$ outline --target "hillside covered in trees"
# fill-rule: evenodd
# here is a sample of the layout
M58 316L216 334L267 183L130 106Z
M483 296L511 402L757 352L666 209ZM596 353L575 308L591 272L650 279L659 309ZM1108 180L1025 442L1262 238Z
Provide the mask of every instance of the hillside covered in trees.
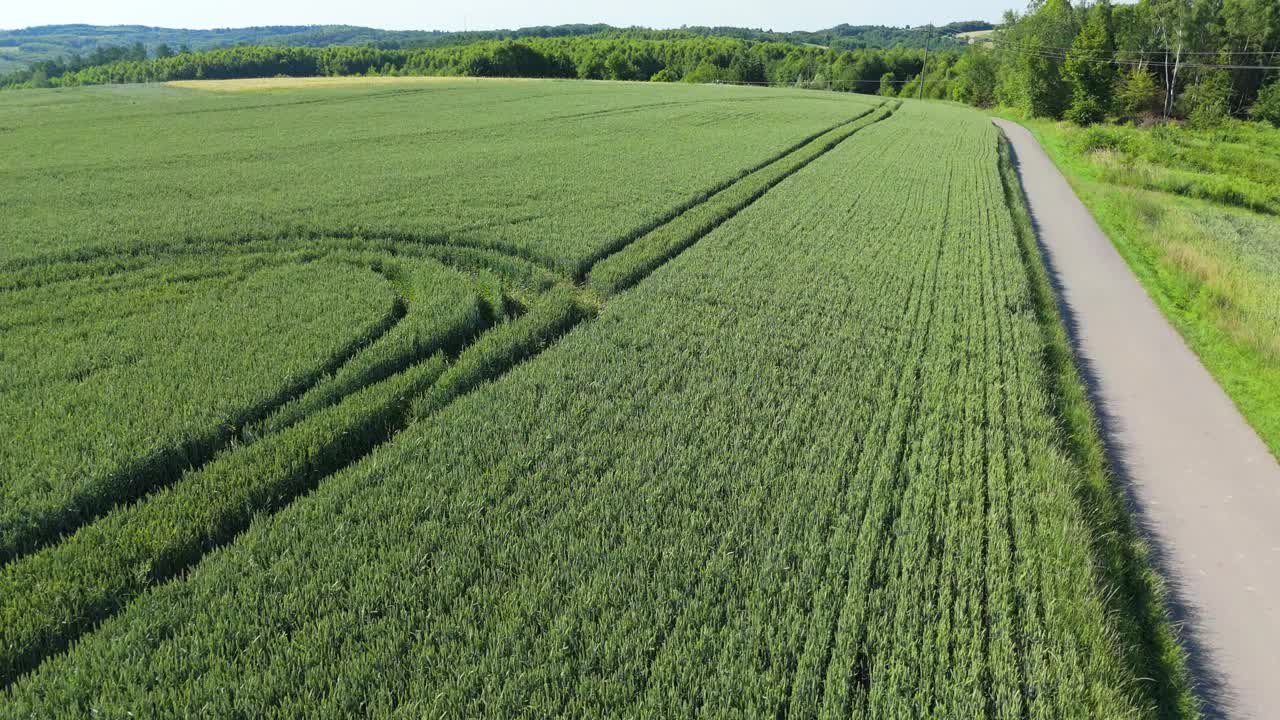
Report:
M139 48L151 57L163 57L170 53L196 51L245 45L297 47L368 46L383 49L414 49L500 40L628 33L643 29L621 29L602 24L574 24L457 32L433 30L388 30L346 25L253 27L200 30L131 26L56 25L0 31L0 75L26 70L48 74L52 68L104 63L87 61L100 51L139 53ZM914 28L842 24L824 30L783 32L739 27L685 27L677 32L706 37L729 37L746 40L824 45L841 49L906 47L922 48L927 41L939 46L955 46L961 43L952 37L958 32L989 29L991 24L981 21L963 21L936 28L930 25ZM652 31L656 37L669 31Z
M116 48L46 63L0 78L0 87L62 86L197 79L367 74L404 75L509 76L658 81L771 83L877 94L954 100L981 106L1001 105L1032 115L1085 123L1178 117L1205 126L1230 117L1252 117L1280 124L1280 5L1273 0L1142 0L1133 4L1034 0L1024 13L1010 11L987 43L969 45L953 36L982 23L959 23L943 28L895 29L843 26L813 33L781 33L733 28L685 28L680 30L616 29L592 25L525 29L523 37L442 36L423 47L404 40L358 46L243 46L200 52L174 52L169 46ZM912 35L929 38L927 67L923 45L906 41Z
M97 84L274 76L395 75L429 75L568 78L655 81L779 83L819 88L895 95L920 73L925 51L903 47L885 50L838 50L810 45L701 36L692 33L640 31L632 33L480 42L467 45L409 50L366 47L239 47L145 59L129 58L107 64L89 65L9 84L67 86ZM958 50L931 52L930 67L950 67L959 57ZM935 82L928 92L941 98L946 87Z
M345 25L277 26L210 29L182 29L134 25L108 26L75 24L42 26L12 30L0 30L0 74L32 69L38 63L57 62L73 65L78 57L84 61L99 51L116 52L126 50L136 53L140 48L151 57L164 57L169 53L187 52L246 45L308 47L352 46L405 47L426 47L488 40L567 36L597 33L611 29L605 24L544 26L505 30L459 32L432 30L397 31Z

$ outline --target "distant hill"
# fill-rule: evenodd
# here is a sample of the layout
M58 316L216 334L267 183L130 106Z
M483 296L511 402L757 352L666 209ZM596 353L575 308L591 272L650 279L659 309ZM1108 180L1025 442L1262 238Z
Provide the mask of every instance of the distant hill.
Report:
M733 27L687 27L680 30L711 36L734 37L749 40L766 40L824 46L839 49L862 49L921 48L927 43L932 47L961 47L966 41L959 38L961 34L978 31L991 31L995 26L985 21L963 21L940 26L931 25L899 28L890 26L841 24L830 28L812 31L797 31L779 32Z
M141 45L152 53L162 44L176 51L183 48L199 50L240 45L268 45L313 47L370 45L382 48L405 49L461 44L484 40L572 36L602 33L667 32L635 28L617 28L602 24L581 24L463 32L424 30L397 31L345 25L277 26L199 30L153 27L137 25L109 26L76 24L43 26L14 30L0 30L0 75L25 68L36 62L75 55L88 55L101 48ZM952 33L990 29L991 24L980 21L968 21L940 27L897 28L884 26L854 26L843 24L825 30L784 32L734 27L683 27L678 32L756 40L769 40L846 48L922 47L926 41L936 44L953 44Z
M0 30L0 74L27 67L35 62L78 54L86 55L105 47L131 46L140 43L152 51L162 43L176 51L184 46L193 51L241 45L259 45L321 47L336 46L425 47L483 40L523 37L549 37L590 34L612 29L606 25L568 25L492 31L460 32L432 31L395 31L347 25L275 26L199 30L153 27L137 25L109 26L75 24L42 26L15 30Z

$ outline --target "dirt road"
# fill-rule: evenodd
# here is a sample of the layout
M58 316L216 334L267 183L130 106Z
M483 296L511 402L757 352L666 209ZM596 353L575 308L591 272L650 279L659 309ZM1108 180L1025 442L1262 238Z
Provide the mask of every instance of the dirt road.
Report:
M1209 717L1280 718L1280 467L1228 398L1146 294L1126 264L1030 133L1017 124L996 120L1011 141L1042 246L1111 449L1117 474L1128 485L1139 522L1151 537L1162 570L1172 585L1174 618L1184 624L1193 667Z

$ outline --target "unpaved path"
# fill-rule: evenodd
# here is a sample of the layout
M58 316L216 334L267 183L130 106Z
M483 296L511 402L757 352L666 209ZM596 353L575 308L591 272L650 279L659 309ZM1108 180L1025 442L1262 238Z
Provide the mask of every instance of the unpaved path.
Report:
M1174 618L1184 623L1193 667L1209 717L1280 718L1280 467L1228 398L1146 294L1129 268L1030 133L1017 124L996 120L1012 143L1039 238L1099 413L1118 475L1128 484L1139 522L1149 534L1162 570L1172 585Z

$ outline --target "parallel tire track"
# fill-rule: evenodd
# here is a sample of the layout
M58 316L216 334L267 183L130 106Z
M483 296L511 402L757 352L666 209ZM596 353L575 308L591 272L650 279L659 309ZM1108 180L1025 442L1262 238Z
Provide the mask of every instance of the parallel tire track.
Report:
M186 570L210 550L234 539L257 512L277 510L389 440L415 418L427 418L483 382L495 380L515 366L538 355L561 336L595 316L604 300L640 281L764 195L771 188L842 143L864 126L890 118L897 106L863 114L803 142L728 187L708 194L688 210L700 209L713 220L680 225L680 214L589 267L590 271L609 262L627 282L581 288L566 281L536 300L526 313L477 336L441 374L431 370L433 360L412 364L405 370L355 392L329 409L244 449L231 448L218 457L233 465L241 452L270 453L272 438L308 437L306 460L282 459L287 468L266 485L256 484L245 498L220 510L210 493L214 484L171 483L166 490L84 527L58 544L8 564L0 573L0 685L7 685L112 615L139 593ZM136 544L112 544L110 540L134 533L145 538L157 501L177 509L196 502L204 513L196 529L178 527L152 547L151 556L138 556ZM334 422L355 400L372 405L359 424L334 434ZM145 569L140 573L96 572L97 586L88 588L84 573L121 565ZM89 566L69 561L80 556L95 559ZM731 194L738 183L748 183L742 196ZM653 234L660 234L661 243L644 244ZM44 580L38 589L30 583L33 578ZM413 377L432 379L426 385Z

